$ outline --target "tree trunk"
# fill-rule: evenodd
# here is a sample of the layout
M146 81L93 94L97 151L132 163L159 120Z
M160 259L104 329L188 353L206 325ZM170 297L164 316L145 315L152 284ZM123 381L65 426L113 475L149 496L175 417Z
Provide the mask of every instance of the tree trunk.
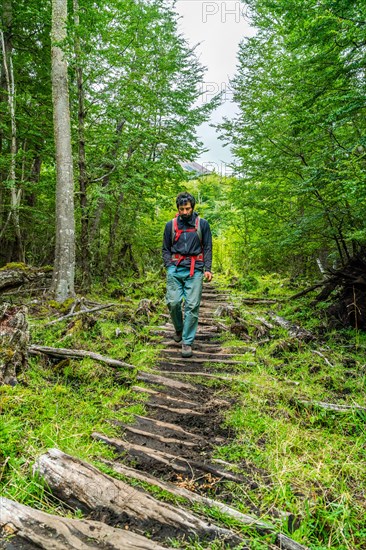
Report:
M12 47L11 40L5 40L4 32L0 29L1 47L3 58L4 77L6 86L9 110L11 131L10 144L10 168L9 172L10 190L11 217L13 221L16 240L15 255L14 260L24 262L24 252L23 248L19 217L19 209L21 197L21 189L16 189L16 155L17 151L16 134L15 107L15 88L13 67L12 60ZM11 2L6 2L3 8L3 13L4 19L6 11L7 22L11 30L12 10Z
M17 376L27 365L27 351L29 340L29 335L27 319L27 308L23 306L18 308L6 303L1 305L0 310L0 386L5 384L13 386L17 384Z
M66 40L67 6L67 0L52 0L52 45L51 49L52 63L52 92L54 115L54 127L56 154L56 170L57 174L56 193L56 241L54 271L52 290L57 301L62 302L74 295L75 259L75 233L74 200L73 164L72 155L67 64L60 44Z
M108 248L106 261L104 273L104 280L107 281L112 270L113 265L113 260L115 248L117 231L120 219L120 206L123 201L124 194L125 193L121 192L117 200L116 208L113 220L110 225L109 238Z

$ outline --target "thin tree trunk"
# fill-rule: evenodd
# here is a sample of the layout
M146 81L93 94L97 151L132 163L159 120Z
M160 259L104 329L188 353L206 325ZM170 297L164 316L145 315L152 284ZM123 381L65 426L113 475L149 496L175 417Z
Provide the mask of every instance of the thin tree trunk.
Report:
M11 184L10 188L11 216L13 221L16 239L16 260L24 262L24 255L19 217L19 208L21 197L21 189L16 189L16 155L17 151L16 134L15 105L15 88L11 46L8 45L8 52L5 41L4 32L0 30L1 43L3 58L4 73L7 91L11 128L10 153L11 158L10 162L9 179Z
M52 45L51 49L52 63L52 91L54 115L54 127L56 154L56 170L57 174L56 195L56 240L54 270L54 275L52 285L52 290L57 301L62 302L74 295L75 259L75 231L73 165L72 156L67 65L64 54L60 45L67 37L66 29L67 17L67 0L52 0Z
M108 280L108 278L111 272L112 267L116 241L116 235L118 226L120 219L120 206L123 201L124 194L125 193L121 192L118 197L117 202L115 213L112 223L110 224L109 239L107 256L105 265L104 276L104 280Z

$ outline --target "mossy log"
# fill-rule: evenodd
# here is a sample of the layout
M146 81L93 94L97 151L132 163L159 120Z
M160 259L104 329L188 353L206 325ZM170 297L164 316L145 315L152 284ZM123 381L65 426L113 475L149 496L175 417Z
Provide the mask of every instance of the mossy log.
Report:
M0 292L6 291L8 290L30 285L35 282L38 284L44 281L49 280L52 274L52 268L33 268L29 267L24 264L10 264L9 267L6 266L0 269Z
M91 548L97 548L101 550L119 550L124 548L132 550L163 550L162 546L142 536L120 529L109 526L99 521L69 519L45 513L23 505L0 496L0 531L10 539L16 538L19 542L9 546L9 548L24 548L19 538L34 543L37 548L57 550L87 550Z
M29 334L27 318L27 310L26 306L16 307L4 302L0 307L0 386L5 384L14 386L17 382L17 376L27 367L27 351L29 340Z

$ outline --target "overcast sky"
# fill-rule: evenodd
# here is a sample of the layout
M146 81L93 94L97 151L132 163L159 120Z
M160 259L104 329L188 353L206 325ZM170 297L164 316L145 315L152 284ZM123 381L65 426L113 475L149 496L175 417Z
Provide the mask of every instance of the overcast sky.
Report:
M213 113L211 122L218 123L224 116L231 117L235 112L235 106L231 101L231 94L229 81L234 75L236 71L238 46L241 38L254 35L254 30L249 24L244 12L244 5L239 1L231 1L177 0L176 5L177 12L181 16L179 28L192 46L200 42L197 51L200 61L207 69L205 79L203 100L208 99L221 90L224 90L224 100L222 106ZM209 168L216 168L217 173L228 173L226 166L232 159L229 148L223 146L221 141L217 137L216 131L206 123L199 128L199 134L205 146L209 151L196 160Z

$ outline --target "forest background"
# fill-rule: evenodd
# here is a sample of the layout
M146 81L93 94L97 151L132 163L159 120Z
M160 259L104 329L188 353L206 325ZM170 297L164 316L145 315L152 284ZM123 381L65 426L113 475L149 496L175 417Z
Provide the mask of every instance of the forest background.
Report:
M316 276L327 267L343 265L365 245L365 72L364 7L355 2L288 2L252 1L244 4L258 33L242 41L238 55L238 72L232 83L239 116L224 123L219 131L235 154L234 177L207 176L195 184L200 212L212 223L218 252L216 269L279 271L294 276ZM74 159L77 281L81 288L88 289L93 280L108 280L112 273L156 271L161 265L159 250L163 225L174 212L174 196L187 178L179 162L196 158L202 147L194 131L218 103L220 98L201 104L203 71L192 48L178 35L175 9L166 2L107 1L95 7L93 3L75 1L70 3L66 39L61 45L68 62L71 123ZM23 262L37 266L54 263L56 178L51 85L51 10L48 2L19 2L3 1L2 26L1 112L0 141L1 204L0 263Z

